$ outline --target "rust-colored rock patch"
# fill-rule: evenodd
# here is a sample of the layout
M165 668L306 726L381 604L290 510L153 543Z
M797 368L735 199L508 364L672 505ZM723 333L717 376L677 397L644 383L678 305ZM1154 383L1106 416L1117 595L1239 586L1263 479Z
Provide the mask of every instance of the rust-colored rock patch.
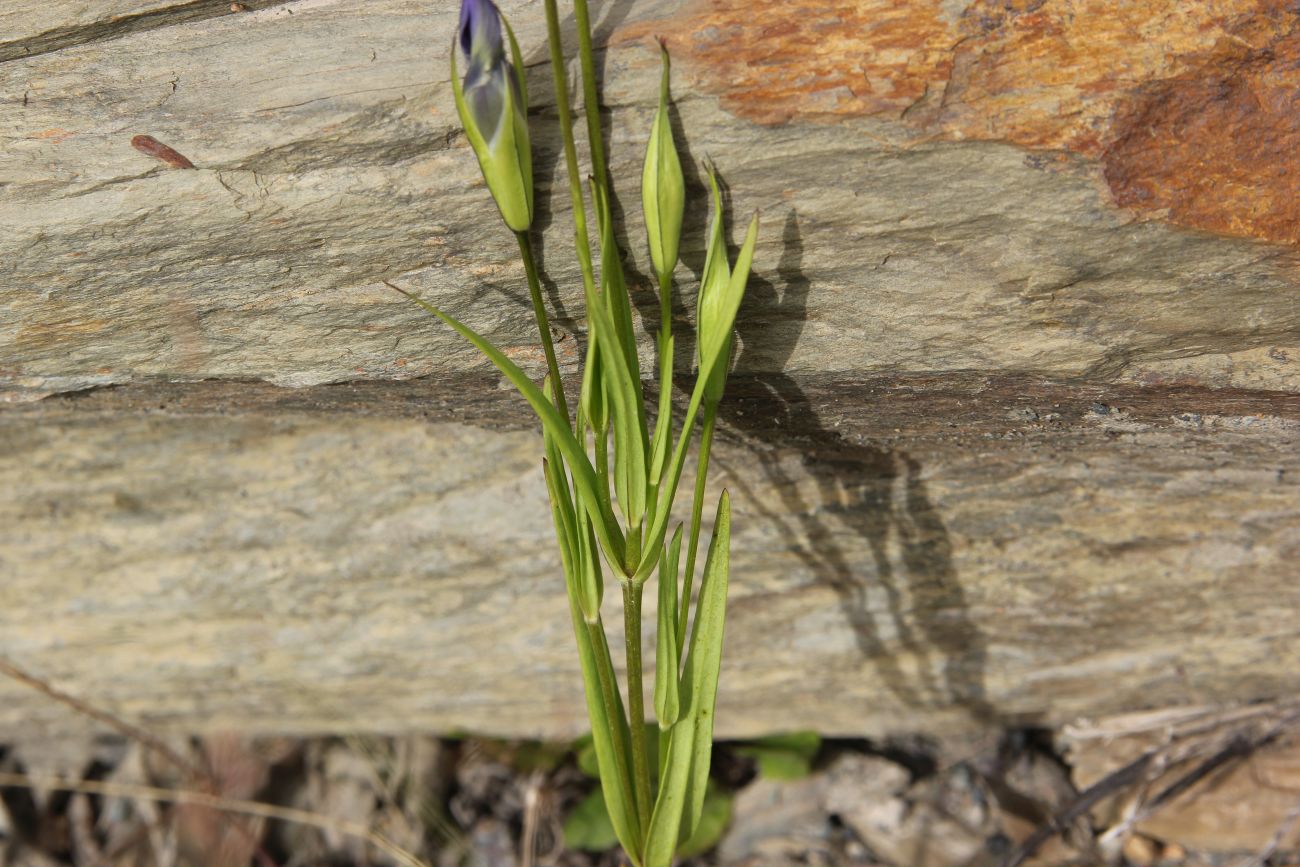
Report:
M950 73L952 43L958 38L955 21L944 15L942 0L918 0L901 4L895 0L784 0L758 3L747 0L706 0L678 18L638 24L620 31L619 40L655 35L666 39L675 57L689 62L705 87L720 94L728 111L761 123L781 123L797 118L820 118L902 113L930 90L943 85Z
M898 119L917 139L996 140L1031 148L1062 149L1105 160L1105 174L1118 204L1158 214L1181 224L1252 237L1298 243L1295 104L1300 80L1300 4L1293 0L1224 0L1211 4L1190 4L1177 0L869 0L764 0L697 0L674 19L637 24L616 38L663 35L703 88L718 93L726 110L763 124L875 115Z
M961 18L962 41L954 53L953 72L939 107L925 119L932 131L946 137L1003 140L1031 148L1062 148L1094 157L1103 150L1117 104L1145 83L1175 76L1199 65L1203 55L1225 41L1246 39L1267 40L1275 28L1250 30L1267 0L1233 0L1212 4L1192 4L1171 0L975 0Z
M1202 70L1140 89L1115 115L1114 139L1104 154L1104 174L1118 204L1146 210L1165 210L1174 222L1227 233L1300 244L1300 116L1296 113L1300 92L1300 33L1293 34L1263 50L1234 52L1237 56L1217 58Z

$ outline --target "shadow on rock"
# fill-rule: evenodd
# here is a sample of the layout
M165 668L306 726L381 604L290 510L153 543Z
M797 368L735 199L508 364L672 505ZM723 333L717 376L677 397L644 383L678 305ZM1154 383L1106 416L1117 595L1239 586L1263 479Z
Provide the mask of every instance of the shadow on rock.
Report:
M955 704L983 723L998 719L985 694L986 640L969 618L966 598L953 564L952 545L941 515L930 499L919 462L906 452L852 439L823 424L815 402L795 378L781 372L743 372L747 369L783 371L806 321L810 283L802 272L803 245L797 213L790 211L785 221L776 283L752 275L738 325L740 353L720 411L720 435L735 439L760 464L767 484L778 494L781 506L764 505L764 499L748 491L746 498L777 528L785 542L821 583L835 591L863 658L875 667L888 688L908 707L927 708ZM869 553L871 566L853 562L860 545L844 538L856 535ZM804 472L791 472L795 452ZM810 498L805 474L817 491ZM904 669L902 662L909 657L916 662Z

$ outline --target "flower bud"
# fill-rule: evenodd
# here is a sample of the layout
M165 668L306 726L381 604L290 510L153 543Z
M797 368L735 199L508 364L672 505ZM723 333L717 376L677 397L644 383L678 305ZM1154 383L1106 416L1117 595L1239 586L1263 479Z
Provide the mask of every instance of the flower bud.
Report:
M642 203L652 261L661 285L667 282L677 263L684 208L684 179L667 110L669 94L669 58L666 48L662 50L662 67L660 99L647 146L642 179Z
M533 187L530 143L526 119L526 93L521 56L512 32L491 0L462 0L457 42L466 59L467 67L463 80L459 73L454 44L451 57L452 87L459 116L488 186L507 225L516 232L528 230L533 214ZM510 60L506 55L503 32L509 38Z

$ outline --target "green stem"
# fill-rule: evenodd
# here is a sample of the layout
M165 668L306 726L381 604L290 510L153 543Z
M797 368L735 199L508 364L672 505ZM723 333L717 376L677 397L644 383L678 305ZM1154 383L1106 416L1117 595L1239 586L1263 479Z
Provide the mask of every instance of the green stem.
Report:
M602 189L608 189L606 168L600 121L599 100L594 65L594 55L587 0L575 0L574 8L579 38L579 49L584 91L584 113L586 118L594 177Z
M575 227L575 240L581 272L585 287L593 293L595 285L580 174L577 158L560 29L558 9L556 0L546 0L545 7L553 82L562 137Z
M662 346L666 346L666 341L672 337L671 303L671 294L673 278L671 273L667 273L659 277L660 299L660 327Z
M527 231L516 233L521 255L527 276L532 303L554 392L556 407L566 423L571 423L564 391L563 382L560 376L548 319L542 299L539 276L532 250L532 246Z
M649 827L651 802L643 690L641 639L642 596L643 584L634 584L624 581L623 588L628 687L629 724L631 739L633 771L638 812L643 829Z
M687 630L700 531L709 460L717 413L717 408L715 404L706 407L694 491L688 548L684 574L684 582L679 603L679 614L677 638L679 659L683 649Z

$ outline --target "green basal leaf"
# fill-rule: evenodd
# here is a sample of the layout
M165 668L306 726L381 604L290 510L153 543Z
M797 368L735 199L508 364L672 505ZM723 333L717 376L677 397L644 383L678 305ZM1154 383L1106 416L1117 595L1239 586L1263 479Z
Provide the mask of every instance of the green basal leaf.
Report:
M804 778L811 773L813 762L821 747L821 738L816 732L795 732L759 738L735 748L735 753L755 759L760 776L774 780L795 780Z
M544 450L543 467L557 533L560 537L566 575L570 573L571 566L579 561L577 537L578 527L575 508L562 457L554 438L544 425L543 430L543 444ZM549 376L543 380L543 394L554 407L553 391Z
M691 858L706 853L720 842L727 829L733 815L734 795L726 791L710 780L706 792L702 814L693 834L679 845L676 855L681 858Z
M588 777L597 778L599 773L598 768L593 735L589 732L574 741L571 748L575 755L577 765L579 770Z
M666 769L652 817L645 852L645 867L669 867L680 840L690 838L698 827L702 815L711 758L713 722L724 630L729 568L730 515L728 494L724 491L720 500L701 586L698 606L680 687L683 703L681 714L671 731Z
M667 550L662 553L659 568L658 623L654 696L656 716L660 730L667 730L677 721L679 713L679 666L677 633L677 595L682 529L679 525Z
M596 474L583 447L575 437L568 424L544 393L511 361L494 345L458 320L429 303L404 290L396 289L414 302L449 325L482 352L507 378L530 404L548 433L552 436L571 469L581 502L588 512L600 542L612 562L623 562L625 542L614 515L603 508L598 493Z
M552 510L553 521L561 551L562 562L566 577L576 574L575 566L581 561L578 549L576 524L572 504L561 490L560 483L563 479L562 464L555 463L549 458L543 458L543 468ZM572 596L577 594L576 582L570 586L566 579L566 588Z
M707 484L707 477L716 422L717 412L716 403L705 406L703 424L698 455L696 476L692 501L689 536L686 555L684 576L678 615L678 646L681 653L688 630L690 603L692 599L692 587L694 578Z
M651 258L661 284L669 279L677 263L685 200L684 178L674 139L668 111L670 68L669 57L666 48L662 50L662 69L659 105L648 140L642 178L642 201Z
M619 842L608 812L601 789L597 789L584 798L565 818L563 826L564 846L569 849L594 852L599 852L610 848Z

